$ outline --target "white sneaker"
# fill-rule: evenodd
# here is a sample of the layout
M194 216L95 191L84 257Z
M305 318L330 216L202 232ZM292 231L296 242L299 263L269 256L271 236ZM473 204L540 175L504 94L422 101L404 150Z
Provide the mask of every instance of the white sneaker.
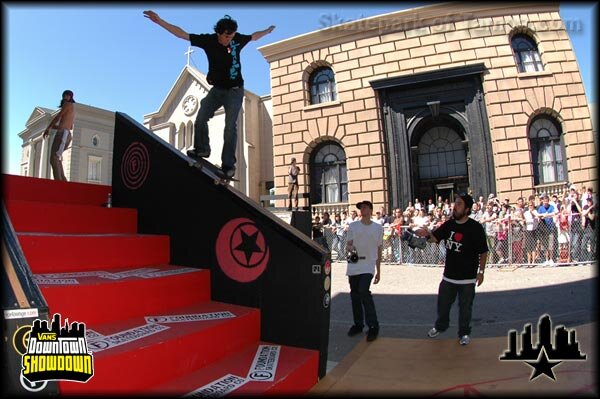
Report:
M464 346L464 345L468 345L470 342L470 337L467 335L465 335L461 337L459 343Z
M556 266L555 262L551 260L548 261L548 266Z
M440 332L434 327L432 328L431 328L427 334L429 338L434 338L440 334Z

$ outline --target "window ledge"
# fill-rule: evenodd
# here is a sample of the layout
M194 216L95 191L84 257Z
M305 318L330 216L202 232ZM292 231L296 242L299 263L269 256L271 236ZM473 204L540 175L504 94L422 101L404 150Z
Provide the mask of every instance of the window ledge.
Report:
M540 184L533 186L534 190L537 195L545 193L549 195L561 193L568 190L569 184L567 181L556 181L558 182Z
M302 110L305 111L309 111L317 109L331 107L340 105L341 103L338 99L334 101L310 105L305 106Z
M530 72L518 73L517 76L520 79L539 77L552 76L553 74L552 72L548 71L539 71L535 72Z

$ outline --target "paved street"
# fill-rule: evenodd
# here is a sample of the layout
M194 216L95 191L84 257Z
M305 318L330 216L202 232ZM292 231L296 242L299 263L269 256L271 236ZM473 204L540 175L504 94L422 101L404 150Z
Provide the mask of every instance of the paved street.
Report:
M477 288L473 311L472 338L506 336L510 329L522 330L525 323L532 323L535 333L540 315L547 313L551 316L553 327L563 323L567 328L596 320L596 306L597 264L580 266L503 269L490 268L486 271L484 283ZM413 338L424 338L435 321L436 313L437 290L444 268L395 265L382 265L382 276L379 284L371 286L380 324L380 337ZM352 317L348 281L345 275L346 263L334 263L332 267L332 295L328 360L330 369L354 348L359 341L365 339L364 335L349 337L345 334L352 323ZM439 337L446 338L457 336L458 305L455 301L451 314L450 328Z

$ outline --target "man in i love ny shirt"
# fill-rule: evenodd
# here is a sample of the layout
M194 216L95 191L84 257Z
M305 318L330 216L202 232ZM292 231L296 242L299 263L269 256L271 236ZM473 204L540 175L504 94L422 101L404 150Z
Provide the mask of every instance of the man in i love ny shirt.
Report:
M488 250L485 231L482 225L469 217L473 203L472 197L465 193L459 193L455 201L452 219L446 222L432 233L423 227L415 232L420 236L428 237L429 241L437 243L443 240L446 248L446 257L443 278L439 287L437 307L438 316L434 327L428 332L428 336L432 338L438 335L449 327L449 314L452 305L458 294L459 304L459 323L458 336L460 345L466 345L470 342L472 307L475 294L475 285L480 286L483 282Z

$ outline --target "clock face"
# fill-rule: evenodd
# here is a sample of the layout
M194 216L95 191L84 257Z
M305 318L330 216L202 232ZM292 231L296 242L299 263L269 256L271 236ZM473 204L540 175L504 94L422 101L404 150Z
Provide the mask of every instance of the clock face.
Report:
M198 101L196 97L192 95L188 95L183 101L182 105L185 115L189 115L193 114L196 110L198 105Z

